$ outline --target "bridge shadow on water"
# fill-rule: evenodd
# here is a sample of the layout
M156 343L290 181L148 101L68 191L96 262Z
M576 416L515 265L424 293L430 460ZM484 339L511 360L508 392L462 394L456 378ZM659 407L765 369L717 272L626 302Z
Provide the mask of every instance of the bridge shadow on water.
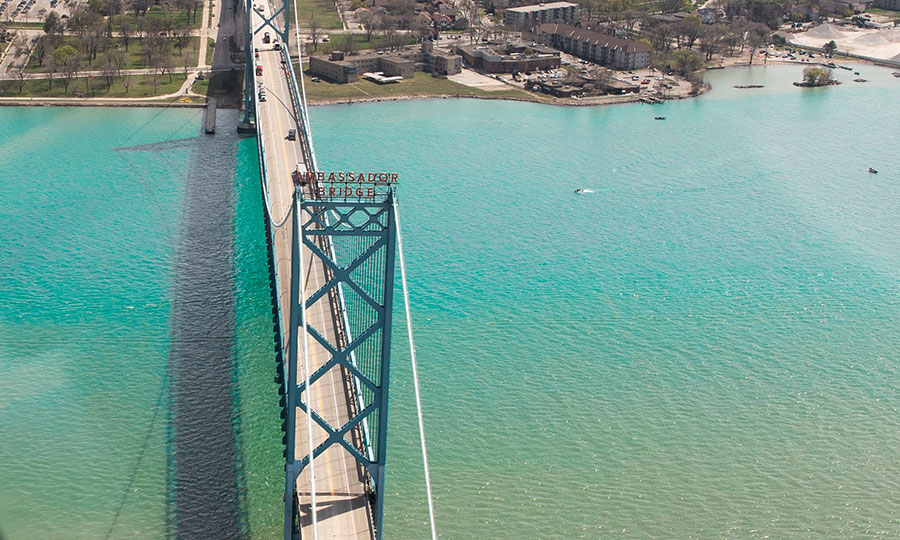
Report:
M236 362L235 354L234 239L235 178L238 137L232 130L222 129L216 136L199 135L190 146L191 155L185 184L177 253L175 260L168 370L169 396L167 465L168 487L167 513L168 525L167 537L188 540L224 540L242 538L247 530L240 483L241 470L238 444ZM220 109L217 122L223 126L236 126L238 111ZM158 145L159 150L183 146L185 141Z

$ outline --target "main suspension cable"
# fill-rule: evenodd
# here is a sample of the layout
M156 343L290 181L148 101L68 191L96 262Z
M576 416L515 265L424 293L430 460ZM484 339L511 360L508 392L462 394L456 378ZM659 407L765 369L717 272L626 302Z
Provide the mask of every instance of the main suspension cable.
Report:
M313 532L313 539L318 540L316 497L316 479L314 465L314 451L312 431L312 393L310 383L309 348L307 327L306 290L304 274L305 270L303 253L304 249L302 227L298 226L293 232L296 237L292 240L299 243L299 263L298 267L301 274L299 278L301 286L300 297L301 323L303 330L303 351L305 378L305 387L307 395L307 433L309 453L311 508ZM300 207L300 201L295 189L295 206ZM296 211L299 218L299 207ZM293 310L298 306L292 306ZM295 222L300 224L299 219Z
M432 540L437 540L429 469L419 385L418 372L414 342L405 264L402 245L402 239L397 201L394 195L393 200L394 217L396 226L398 251L401 274L401 279L406 316L414 386L421 446L423 458L424 470L431 535Z

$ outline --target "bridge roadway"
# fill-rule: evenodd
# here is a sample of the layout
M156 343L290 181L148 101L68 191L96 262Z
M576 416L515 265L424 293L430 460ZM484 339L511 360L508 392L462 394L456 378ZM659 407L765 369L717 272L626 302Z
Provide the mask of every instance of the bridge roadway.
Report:
M290 173L298 168L303 172L308 169L299 143L302 131L292 106L289 77L281 63L283 56L270 45L262 43L262 35L268 30L275 37L275 32L267 28L254 36L254 45L259 54L256 65L263 68L262 75L255 78L266 88L266 102L260 102L256 116L264 147L273 219L280 220L289 211L293 189ZM367 498L361 467L340 445L333 445L315 460L318 539L375 539L373 520ZM340 427L350 419L353 393L348 377L341 369L333 368L317 382L303 396L332 427ZM290 313L291 239L291 219L274 231L274 247L279 288L278 295L285 334L283 343L287 343ZM341 324L333 302L324 301L327 296L306 310L309 323L334 344ZM297 480L297 493L299 498L301 537L305 540L313 538L311 507L310 467L306 467ZM302 275L308 297L326 282L325 266L304 246ZM295 455L299 460L309 453L306 415L297 410ZM310 335L308 339L310 371L314 372L331 357ZM313 446L317 446L326 439L325 431L313 422ZM297 384L304 380L302 355L298 356ZM297 141L287 141L288 129L296 129ZM263 20L254 13L254 27L261 25ZM271 12L271 6L264 5L265 12Z

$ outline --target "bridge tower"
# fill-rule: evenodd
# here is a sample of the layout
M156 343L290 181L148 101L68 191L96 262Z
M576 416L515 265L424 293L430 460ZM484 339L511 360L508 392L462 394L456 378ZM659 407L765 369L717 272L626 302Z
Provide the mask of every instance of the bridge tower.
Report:
M288 331L287 362L281 375L285 392L283 422L286 464L285 489L284 539L299 539L301 526L309 526L315 514L311 509L315 504L301 506L296 493L299 475L328 450L337 447L355 460L354 472L363 488L355 504L368 506L369 528L374 528L376 540L382 538L387 430L392 307L397 236L393 186L376 184L362 185L337 184L335 188L319 181L314 190L299 185L295 192L292 221L292 256L290 318ZM341 425L333 425L319 408L321 400L312 399L314 388L330 373L337 374L344 383L348 412ZM295 455L296 438L307 436L304 429L298 429L298 419L306 426L309 417L316 436L307 455ZM323 268L324 284L314 287L307 285L307 273L315 264ZM310 351L316 349L326 358L308 372L304 370ZM327 307L325 317L308 318L306 314L318 304Z
M252 123L255 119L254 94L255 75L254 68L256 64L254 55L253 36L260 32L265 32L268 27L275 33L284 47L290 50L289 32L290 28L290 0L247 0L241 0L244 2L246 27L244 33L246 37L245 50L245 61L244 92L243 96L244 114L238 130L251 132L256 130L252 127ZM274 11L271 15L266 15L260 7L270 3ZM254 13L261 17L263 21L258 27L254 28ZM289 51L286 56L290 57Z

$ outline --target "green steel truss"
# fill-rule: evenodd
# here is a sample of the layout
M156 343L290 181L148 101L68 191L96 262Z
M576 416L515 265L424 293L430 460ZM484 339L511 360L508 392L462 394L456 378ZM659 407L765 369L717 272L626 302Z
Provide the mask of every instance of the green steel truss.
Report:
M308 414L327 436L313 451L314 460L333 445L339 445L362 466L377 538L382 536L391 334L391 322L396 242L396 225L393 207L393 189L369 199L300 200L294 214L294 231L301 230L302 234L294 234L291 305L299 307L299 279L305 278L300 272L298 238L325 270L326 283L316 290L306 290L306 309L325 301L338 334L329 340L326 329L317 327L314 321L307 321L306 328L310 342L315 341L329 354L329 360L310 375L310 387L333 369L338 369L344 379L350 381L351 419L341 426L332 426L303 397L307 389L305 379L296 375L301 372L302 358L298 345L301 325L299 309L292 309L286 380L300 383L287 386L285 429L286 456L285 539L297 538L299 529L298 503L287 494L294 494L296 478L310 464L310 456L294 457L294 435L298 410ZM308 268L311 261L303 261Z

